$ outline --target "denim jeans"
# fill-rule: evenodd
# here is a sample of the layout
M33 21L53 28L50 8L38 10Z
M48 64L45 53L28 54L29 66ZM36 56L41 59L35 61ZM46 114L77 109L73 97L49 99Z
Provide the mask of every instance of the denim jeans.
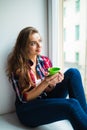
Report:
M37 126L46 124L66 119L70 121L74 129L75 130L87 130L87 108L85 96L83 86L81 77L80 73L77 69L71 68L64 73L64 79L60 84L59 82L56 86L47 96L40 99L37 98L37 99L30 101L27 103L20 103L17 99L16 102L16 111L19 119L23 124L31 127L35 127ZM69 98L66 98L68 94Z

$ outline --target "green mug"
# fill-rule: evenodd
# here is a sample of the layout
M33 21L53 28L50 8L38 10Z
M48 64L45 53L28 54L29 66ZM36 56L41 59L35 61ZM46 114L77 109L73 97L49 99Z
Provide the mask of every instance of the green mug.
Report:
M49 75L53 75L59 72L60 70L60 68L58 67L50 67L52 68L48 68Z

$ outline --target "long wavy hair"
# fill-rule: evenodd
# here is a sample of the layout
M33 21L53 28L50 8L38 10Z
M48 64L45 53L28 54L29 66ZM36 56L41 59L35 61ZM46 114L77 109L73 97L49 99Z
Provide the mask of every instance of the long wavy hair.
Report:
M27 27L23 29L22 29L19 34L16 41L15 45L11 53L8 55L7 64L6 72L9 79L10 81L12 73L16 74L14 75L19 75L20 79L19 79L21 84L23 84L21 85L25 87L29 86L29 83L33 81L30 81L30 77L29 76L28 71L30 67L28 63L29 49L28 50L29 40L29 35L36 33L39 33L37 29L33 27Z

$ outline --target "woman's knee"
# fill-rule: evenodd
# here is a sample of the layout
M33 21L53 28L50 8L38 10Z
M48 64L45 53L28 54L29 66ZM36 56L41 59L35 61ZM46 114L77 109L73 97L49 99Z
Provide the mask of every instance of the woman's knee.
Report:
M76 68L71 68L66 71L69 72L71 74L79 74L80 73L78 69Z
M76 110L80 108L80 104L79 101L74 98L70 98L69 100L68 98L68 104L70 109L72 110Z

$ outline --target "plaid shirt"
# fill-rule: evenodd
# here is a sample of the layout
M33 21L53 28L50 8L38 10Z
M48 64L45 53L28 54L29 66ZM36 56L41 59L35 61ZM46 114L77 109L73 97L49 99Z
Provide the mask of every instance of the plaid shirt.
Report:
M52 64L49 58L45 56L37 56L37 61L36 70L41 80L43 80L46 75L46 74L48 70L48 68L52 67ZM20 88L18 84L18 80L14 77L14 74L12 74L12 79L11 77L13 87L16 93L16 95L21 102L26 103L26 102L23 97L23 96L20 91ZM30 75L33 82L35 83L35 77L33 73L31 72L33 71L30 71ZM41 99L42 95L45 95L46 93L45 92L43 93L39 96Z

